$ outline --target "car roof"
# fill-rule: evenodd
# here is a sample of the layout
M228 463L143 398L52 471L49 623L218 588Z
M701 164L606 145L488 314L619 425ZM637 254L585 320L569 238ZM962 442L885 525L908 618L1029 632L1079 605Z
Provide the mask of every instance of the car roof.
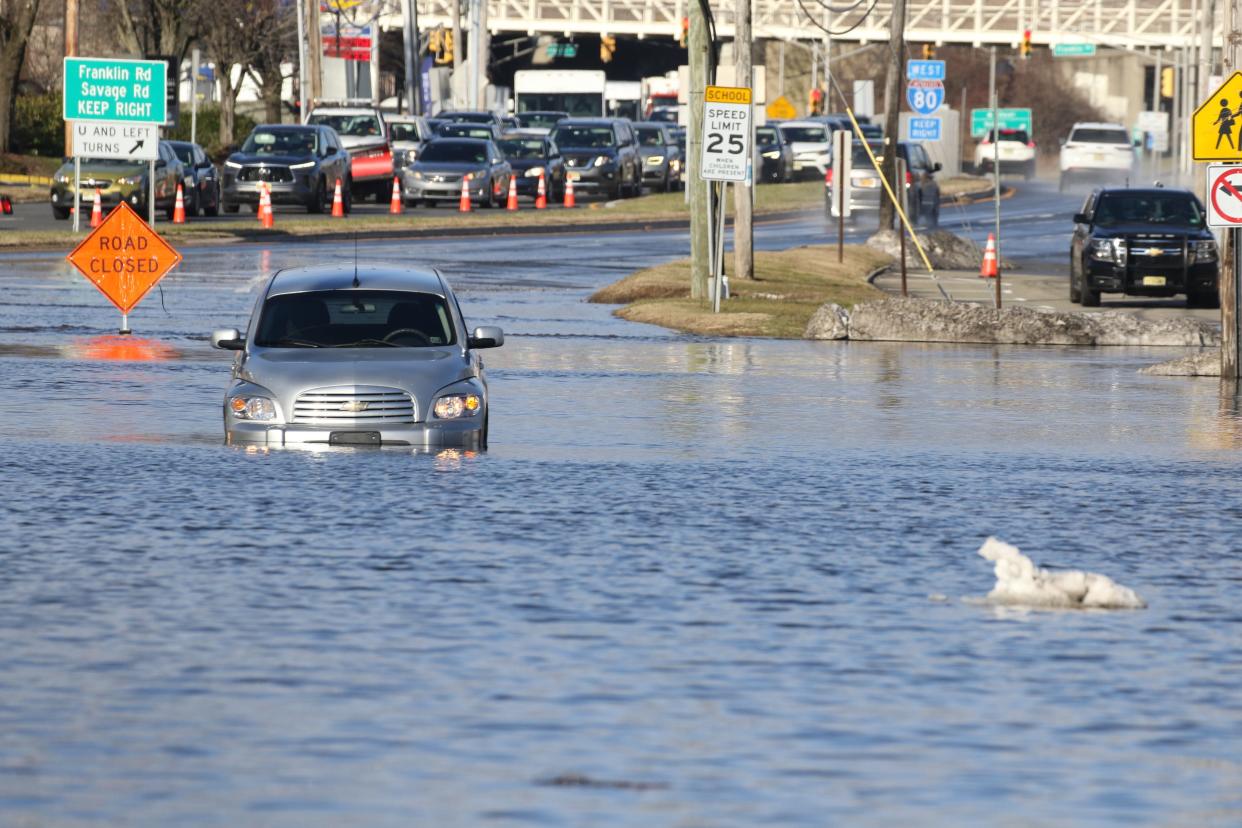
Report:
M566 125L603 126L611 126L619 119L607 117L571 117L563 119L557 126Z
M386 122L395 123L414 123L422 119L422 116L410 114L386 114L383 117Z
M393 265L359 264L356 269L352 262L343 262L292 268L279 271L273 276L267 295L271 296L314 291L341 290L393 290L430 293L443 296L447 289L435 269ZM358 285L354 284L356 272Z
M1121 124L1113 122L1076 122L1071 129L1086 128L1105 128L1126 130L1125 126Z
M379 115L378 111L372 108L358 107L339 107L321 106L313 109L310 113L311 116L318 114L335 114L358 115L366 114L369 115Z
M531 131L527 130L511 130L501 136L501 140L523 139L528 140L539 140L544 141L549 140L548 135L542 132Z
M668 122L656 121L636 121L631 123L634 128L649 128L665 130L671 129L672 125Z
M798 127L816 127L825 128L829 125L821 120L812 120L803 119L799 120L792 120L782 121L777 125L781 127L791 126Z
M1185 196L1194 196L1194 193L1187 189L1181 188L1147 187L1137 188L1113 187L1111 188L1102 188L1097 191L1097 195L1116 194L1121 194L1143 196L1149 196L1166 195L1172 193Z
M446 144L453 143L471 145L482 145L492 143L492 138L478 138L463 136L434 136L432 142L439 144Z
M436 117L443 118L455 115L480 115L495 116L495 113L489 110L471 110L457 109L455 110L443 110L438 113Z
M323 125L313 124L256 124L252 131L256 130L281 131L306 131L323 129Z

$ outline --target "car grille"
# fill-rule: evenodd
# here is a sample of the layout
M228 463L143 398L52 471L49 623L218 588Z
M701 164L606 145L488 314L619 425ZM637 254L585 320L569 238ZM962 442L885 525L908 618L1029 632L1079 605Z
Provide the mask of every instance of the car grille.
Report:
M292 172L286 167L262 167L246 166L238 174L238 181L293 182Z
M1175 241L1167 239L1156 240L1138 238L1127 241L1128 254L1136 265L1155 266L1181 265L1183 257L1183 243L1179 240Z
M463 176L461 174L441 173L425 175L426 180L432 183L459 183Z
M592 163L595 156L577 157L567 156L565 159L565 166L577 168L587 167Z
M111 186L112 182L110 179L89 177L81 179L80 185L84 188L96 188L105 189Z
M409 394L396 388L360 386L340 386L310 390L299 395L294 404L292 422L345 423L406 423L415 422L415 405Z

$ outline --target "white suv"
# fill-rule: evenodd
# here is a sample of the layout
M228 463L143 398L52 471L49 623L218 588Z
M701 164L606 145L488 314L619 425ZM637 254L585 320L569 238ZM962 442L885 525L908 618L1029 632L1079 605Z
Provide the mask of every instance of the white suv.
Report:
M1073 127L1069 136L1063 143L1060 158L1060 188L1062 192L1074 179L1101 178L1126 185L1135 173L1136 159L1129 132L1123 125L1114 123L1077 123Z
M991 173L998 154L1000 172L1020 172L1027 181L1035 175L1036 163L1036 145L1024 129L1007 129L1002 127L999 131L999 141L994 145L995 131L989 131L976 147L974 158L975 169L980 173Z

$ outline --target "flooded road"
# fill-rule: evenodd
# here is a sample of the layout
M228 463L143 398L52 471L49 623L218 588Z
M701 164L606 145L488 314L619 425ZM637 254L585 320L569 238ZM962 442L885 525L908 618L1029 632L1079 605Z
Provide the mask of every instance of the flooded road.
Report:
M211 327L244 326L253 291L269 269L343 255L323 246L197 249L132 318L139 346L108 337L117 313L49 255L0 260L0 485L0 821L6 825L541 826L1237 825L1242 822L1242 571L1236 538L1242 533L1242 418L1214 381L1157 380L1135 371L1174 352L705 340L617 321L582 297L637 265L681 254L678 234L366 244L366 257L443 265L472 323L503 325L509 342L490 354L492 451L336 450L267 452L222 446L219 410L229 364L204 341ZM1015 544L1042 565L1104 572L1139 592L1149 608L1130 612L1034 612L980 605L995 577L975 551L989 534Z

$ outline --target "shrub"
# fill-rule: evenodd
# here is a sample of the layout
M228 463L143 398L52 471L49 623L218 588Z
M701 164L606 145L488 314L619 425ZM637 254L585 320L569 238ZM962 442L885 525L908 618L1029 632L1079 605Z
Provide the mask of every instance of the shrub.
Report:
M197 136L198 142L212 159L218 161L229 154L230 148L220 145L218 138L219 134L220 108L216 103L199 107L197 117ZM175 140L190 141L191 132L191 114L189 106L181 105L177 126L168 132L168 138ZM252 118L242 112L234 112L234 138L239 142L246 137L256 124Z
M61 96L58 92L40 95L21 94L16 98L14 117L10 138L10 144L14 153L58 158L63 156L65 138Z

